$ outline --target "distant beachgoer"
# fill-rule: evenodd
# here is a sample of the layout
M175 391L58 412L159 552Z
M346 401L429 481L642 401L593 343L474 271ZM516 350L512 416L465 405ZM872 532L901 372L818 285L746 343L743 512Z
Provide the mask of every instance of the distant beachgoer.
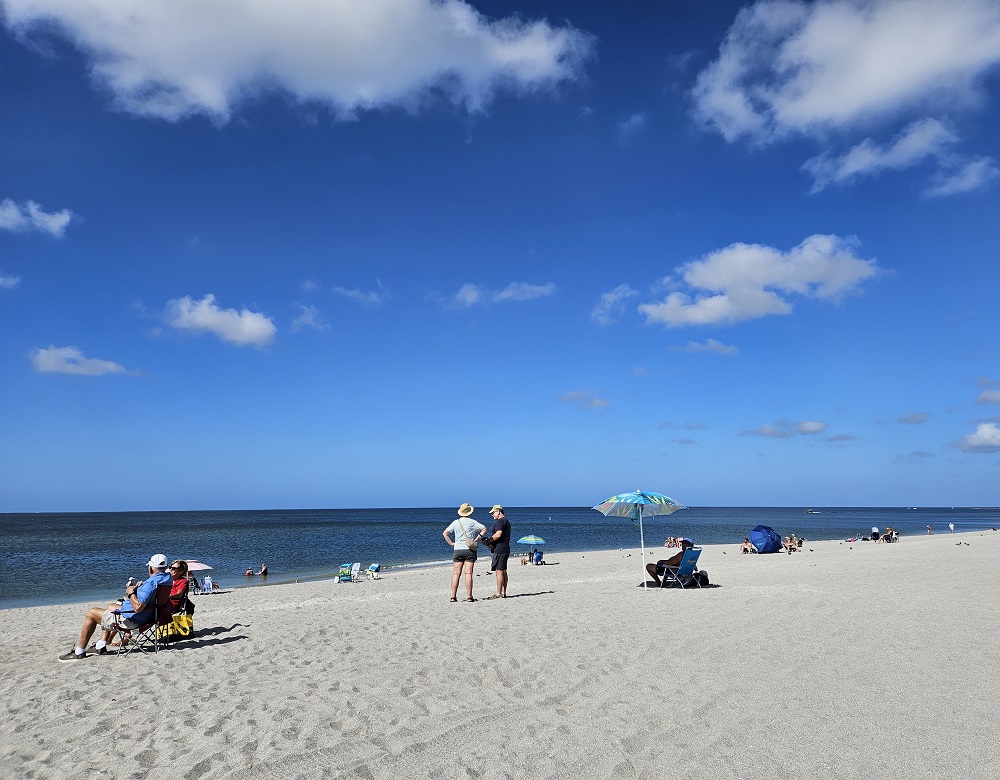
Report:
M245 576L254 576L254 572L252 568L253 567L248 567L248 568L245 572Z
M669 548L673 548L677 546L677 542L675 537L671 536L667 537L664 543L664 547Z
M932 529L930 525L927 525L926 530L927 530L927 534L930 535L932 534Z
M266 577L268 574L268 569L266 563L262 563L260 570L258 573L259 576Z
M794 533L791 536L791 540L794 550L798 550L801 546L801 542Z
M752 543L750 542L749 538L744 538L743 542L740 546L741 552L743 554L749 554L756 551L756 549Z
M790 537L786 536L782 542L782 546L786 551L790 555L793 551L797 550L797 547L793 546L793 544Z
M494 525L490 536L485 539L485 543L490 546L492 553L491 570L495 571L497 591L495 595L489 597L487 599L506 598L508 579L507 566L510 553L510 543L511 529L510 524L505 515L502 505L497 504L489 511L494 520Z
M468 602L474 602L473 593L473 571L477 556L478 543L486 531L486 527L471 518L475 508L464 502L457 510L459 517L443 531L444 540L454 548L453 567L451 586L451 602L457 601L457 590L464 571Z
M954 529L955 527L953 522L949 522L948 527L949 525L950 533L954 533Z
M660 560L654 563L650 563L646 565L647 572L652 578L657 586L661 585L660 575L666 576L668 567L675 568L680 565L685 551L695 546L691 539L681 537L678 542L682 551L666 559Z
M871 540L877 542L878 542L880 538L880 533L878 527L872 527Z

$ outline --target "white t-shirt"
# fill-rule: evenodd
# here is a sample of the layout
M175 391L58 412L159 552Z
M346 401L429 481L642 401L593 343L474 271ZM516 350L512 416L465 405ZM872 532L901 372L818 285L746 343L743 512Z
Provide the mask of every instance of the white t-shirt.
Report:
M469 540L474 541L480 534L486 530L485 526L470 517L468 518L457 518L446 530L454 535L455 543L455 549L464 550L469 550L466 538L467 535ZM465 531L464 535L462 531L463 527Z

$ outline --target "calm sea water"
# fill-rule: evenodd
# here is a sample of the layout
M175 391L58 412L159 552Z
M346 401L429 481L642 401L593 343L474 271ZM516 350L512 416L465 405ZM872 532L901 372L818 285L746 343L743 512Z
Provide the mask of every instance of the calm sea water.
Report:
M212 576L225 587L258 586L261 579L244 577L245 568L269 564L269 584L333 575L343 562L382 563L383 569L448 563L451 553L440 534L456 515L454 509L413 509L222 511L51 514L0 514L3 564L0 568L0 608L85 601L99 602L118 597L128 576L145 577L144 564L150 554L161 552L172 558L197 559L213 567ZM686 535L701 543L739 543L756 524L770 525L783 536L793 532L807 539L836 539L868 534L873 526L897 528L902 536L925 533L928 524L938 533L947 533L950 522L958 533L1000 527L1000 509L815 508L821 514L804 514L802 508L689 508L665 517L644 519L646 546L660 546L667 535ZM614 549L639 546L639 529L628 519L606 518L590 508L525 508L509 508L514 540L529 533L544 537L546 553ZM485 524L491 518L480 510L475 517Z

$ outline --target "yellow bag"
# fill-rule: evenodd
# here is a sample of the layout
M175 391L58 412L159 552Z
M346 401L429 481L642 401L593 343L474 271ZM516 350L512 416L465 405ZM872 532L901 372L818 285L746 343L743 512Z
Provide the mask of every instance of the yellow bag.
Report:
M193 616L185 614L173 614L171 623L160 626L158 630L160 638L175 640L183 639L191 636L193 632Z

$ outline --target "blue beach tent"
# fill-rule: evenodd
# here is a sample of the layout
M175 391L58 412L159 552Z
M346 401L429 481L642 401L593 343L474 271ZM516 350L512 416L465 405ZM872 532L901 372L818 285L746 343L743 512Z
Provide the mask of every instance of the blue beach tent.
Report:
M773 529L767 526L758 525L749 532L749 539L759 553L774 553L781 550L781 538Z

